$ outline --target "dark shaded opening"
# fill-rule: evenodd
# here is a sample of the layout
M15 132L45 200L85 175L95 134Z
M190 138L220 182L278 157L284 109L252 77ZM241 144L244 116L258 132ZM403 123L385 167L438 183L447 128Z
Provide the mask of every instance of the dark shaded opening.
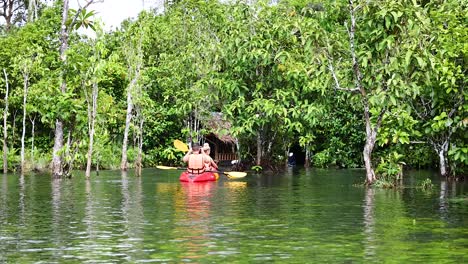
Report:
M291 146L290 151L291 152L294 154L296 161L296 165L302 165L302 167L305 163L305 152L303 148L298 145L300 144L296 143Z

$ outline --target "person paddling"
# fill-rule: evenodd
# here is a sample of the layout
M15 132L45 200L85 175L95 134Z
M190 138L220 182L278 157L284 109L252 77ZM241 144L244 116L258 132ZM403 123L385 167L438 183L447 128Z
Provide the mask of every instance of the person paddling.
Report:
M217 165L211 157L210 154L210 147L208 143L204 143L203 148L203 152L205 155L205 170L208 171L218 170L218 166Z
M188 166L187 171L192 174L200 174L204 172L205 170L205 162L209 161L204 154L200 152L200 145L197 143L192 143L192 147L183 158L183 162L188 163Z

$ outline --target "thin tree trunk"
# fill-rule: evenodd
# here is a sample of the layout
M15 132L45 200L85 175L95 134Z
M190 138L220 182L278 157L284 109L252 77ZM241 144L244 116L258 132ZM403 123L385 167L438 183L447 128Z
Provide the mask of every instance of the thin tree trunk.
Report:
M65 148L65 155L66 159L69 159L70 157L70 153L72 138L72 132L71 128L68 132L67 138L67 142Z
M28 22L32 22L36 20L37 18L37 4L36 0L29 0L28 8L27 12L28 16Z
M262 155L262 140L261 133L259 130L257 133L257 152L256 165L259 166L261 165Z
M12 26L12 20L13 18L15 1L13 0L3 0L3 11L0 12L1 16L3 16L5 20L5 28L6 32L9 32Z
M237 138L235 140L237 156L238 162L237 161L237 165L238 167L241 163L241 153L240 144Z
M62 150L63 146L63 121L59 119L57 119L55 125L55 135L53 151L52 166L52 171L54 179L58 179L62 178L63 174L62 157L61 153L58 153Z
M445 140L443 144L439 147L435 147L435 149L438 155L439 161L439 167L440 175L446 177L449 175L449 167L447 155L448 151L449 141L447 140Z
M25 160L25 142L26 122L27 109L26 108L27 104L28 86L29 78L29 74L27 73L23 75L24 80L24 85L23 104L23 115L22 126L21 149L21 172L24 172Z
M52 166L52 171L53 177L57 179L63 177L63 163L62 156L59 152L63 149L63 121L61 118L57 118L55 128L55 134L53 151ZM68 33L67 28L69 5L69 0L63 0L62 21L61 25L60 42L60 60L64 65L66 62L66 51L68 48ZM65 93L67 89L66 82L66 78L64 70L62 70L61 77L61 92Z
M4 138L3 147L3 173L7 173L8 171L8 163L7 159L8 149L7 142L8 138L7 133L7 127L8 107L9 85L8 80L8 76L5 69L3 69L4 74L5 78L6 87L5 104L5 108L3 118L4 116L3 133L3 140Z
M143 36L143 26L140 29L140 37L138 41L138 45L136 48L137 54L130 53L130 55L127 55L127 59L129 72L134 71L134 75L129 85L127 93L127 106L126 121L124 133L124 137L122 147L121 170L125 172L128 168L128 160L127 156L128 142L128 135L132 118L133 117L132 113L134 106L133 98L132 93L137 86L141 68L143 65L143 52L142 48ZM130 47L131 52L134 51L134 46Z
M98 84L94 82L93 86L92 97L92 106L91 115L89 116L90 120L89 140L89 144L87 156L87 161L86 172L85 174L88 179L90 177L92 160L93 146L94 137L95 129L95 124L97 108L98 90Z
M305 154L305 159L304 166L305 168L309 168L310 166L310 152L308 144L306 147Z
M140 112L139 117L140 120L139 125L138 144L138 153L136 161L136 174L139 178L141 176L142 164L142 155L143 137L143 127L144 121L143 117Z
M122 148L121 169L122 171L126 171L128 168L127 154L128 144L128 138L129 130L132 118L133 103L132 94L133 85L132 85L135 80L132 80L132 81L127 92L127 105L126 120Z
M447 163L446 154L444 150L440 150L438 154L439 158L439 168L441 176L445 176L444 177L448 175Z
M15 134L16 126L16 121L17 111L19 110L15 110L13 114L13 118L12 135L11 144L13 147L14 149L15 145L15 136L16 132Z
M367 101L368 100L364 100L364 113L366 125L366 140L363 152L364 161L365 165L366 173L366 184L372 184L376 179L375 173L372 164L372 158L371 156L375 145L377 133L379 127L385 110L382 110L375 128L372 128L370 117L369 107ZM368 98L363 98L366 99Z
M372 184L376 179L375 173L372 164L371 156L374 146L375 142L376 141L369 138L367 138L363 152L365 166L366 172L366 183L368 184Z
M33 165L35 160L34 155L34 145L35 133L34 135L35 131L35 120L36 116L35 115L33 119L30 119L32 125L31 136L32 137L31 140L32 140L31 145L31 162Z

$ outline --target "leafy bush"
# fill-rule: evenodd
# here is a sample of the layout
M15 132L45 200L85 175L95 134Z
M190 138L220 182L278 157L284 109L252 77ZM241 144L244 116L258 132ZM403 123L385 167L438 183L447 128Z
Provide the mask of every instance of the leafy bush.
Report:
M404 156L396 152L392 152L387 154L385 158L381 158L380 164L378 166L376 170L376 174L378 175L378 179L385 184L381 184L384 185L391 184L396 185L397 181L402 179L403 173L403 168L404 162L400 161Z
M319 152L312 157L312 161L314 166L317 167L324 168L328 167L328 165L332 164L333 161L330 154L329 149L327 149L320 152Z
M425 190L428 190L433 189L434 185L431 180L431 179L428 178L426 179L419 184L419 187Z
M252 166L251 169L258 173L259 172L263 170L262 166L256 165L254 166Z
M182 158L184 155L184 153L178 150L171 146L167 147L161 147L148 150L145 156L144 163L145 166L149 166L154 167L154 166L162 164L167 165L180 165L182 162Z

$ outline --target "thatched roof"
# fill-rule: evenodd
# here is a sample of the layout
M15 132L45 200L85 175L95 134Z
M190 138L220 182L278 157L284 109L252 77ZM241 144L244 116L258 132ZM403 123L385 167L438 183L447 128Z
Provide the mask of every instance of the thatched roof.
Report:
M203 122L206 129L214 135L220 140L226 143L229 143L234 144L237 140L232 136L230 134L231 127L231 123L225 119L224 118L222 113L216 112L212 112L210 118L206 120Z

